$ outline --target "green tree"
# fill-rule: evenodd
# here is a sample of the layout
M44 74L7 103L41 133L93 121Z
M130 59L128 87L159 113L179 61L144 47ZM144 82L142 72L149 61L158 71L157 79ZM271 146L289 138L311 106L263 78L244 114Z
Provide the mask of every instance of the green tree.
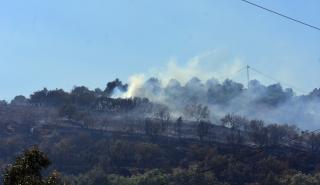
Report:
M304 174L300 172L293 175L289 175L285 176L281 179L280 178L280 183L283 185L318 185L320 183L318 178L315 176Z
M167 175L162 174L159 170L151 170L140 176L133 177L132 180L137 182L138 185L168 185L168 180L166 176Z
M51 163L47 156L43 153L36 147L32 147L32 148L27 150L16 158L16 160L13 165L8 166L4 173L3 185L56 185L61 184L58 173L54 171L47 179L43 179L41 174L41 170L47 168Z
M169 185L227 185L227 183L225 183L219 182L213 173L209 171L203 172L196 166L192 166L188 168L190 169L185 170L179 169L175 169L173 173L170 177L170 181Z

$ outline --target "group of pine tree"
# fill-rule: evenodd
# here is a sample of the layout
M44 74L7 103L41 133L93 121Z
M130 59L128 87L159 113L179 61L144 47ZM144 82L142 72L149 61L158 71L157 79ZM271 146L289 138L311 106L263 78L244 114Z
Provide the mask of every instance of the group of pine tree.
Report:
M126 91L128 86L117 79L108 83L104 90L99 89L91 90L83 86L74 88L71 92L66 92L62 89L50 90L45 89L35 92L28 98L17 96L9 103L0 104L0 169L2 173L1 180L3 185L320 185L320 134L313 131L303 131L292 125L269 123L256 119L250 119L234 114L227 114L217 121L220 125L214 124L209 120L210 112L208 106L198 103L187 103L182 109L183 114L175 117L167 106L152 102L146 98L112 98L115 89ZM229 80L208 89L209 95L219 98L208 100L215 104L223 104L244 91L242 86ZM266 88L266 95L257 101L272 107L293 96L290 90L283 91L277 84ZM183 101L190 102L194 101L193 95L187 94L187 87L174 86L175 90L180 89L182 95L191 98ZM158 80L150 79L148 87L157 93L159 84ZM320 96L317 89L306 97L300 97L308 100ZM178 101L179 97L174 96L172 101ZM29 147L34 144L39 147Z

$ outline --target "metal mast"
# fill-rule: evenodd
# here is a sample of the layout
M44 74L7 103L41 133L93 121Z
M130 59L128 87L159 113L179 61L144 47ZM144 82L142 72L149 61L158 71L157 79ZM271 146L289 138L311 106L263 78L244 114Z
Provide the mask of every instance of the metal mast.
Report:
M248 65L246 66L247 70L247 88L249 89L250 78L249 74L249 70L250 66Z

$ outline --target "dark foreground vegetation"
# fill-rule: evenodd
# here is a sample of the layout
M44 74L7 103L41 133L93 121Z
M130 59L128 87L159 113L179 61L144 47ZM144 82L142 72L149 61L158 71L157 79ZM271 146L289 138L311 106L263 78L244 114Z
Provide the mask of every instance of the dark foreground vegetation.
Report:
M140 139L126 138L128 136L119 136L113 139L92 137L83 135L79 138L74 136L59 140L54 144L41 147L47 152L52 161L52 165L49 170L57 169L59 173L54 171L50 176L49 171L43 171L44 176L49 176L43 179L38 173L30 169L20 170L19 167L30 167L39 170L46 167L51 163L46 158L31 150L24 153L27 157L18 157L15 163L4 171L4 185L14 185L23 179L24 184L31 184L26 182L37 180L41 184L56 184L85 185L177 185L185 184L190 185L246 184L291 184L295 185L312 184L319 184L318 161L315 154L295 150L289 147L272 147L258 148L238 145L237 147L216 143L202 143L195 141L177 141L164 138L160 139L156 142L146 142ZM36 178L29 178L32 173L36 173ZM22 163L31 163L26 166ZM12 179L11 175L18 176ZM36 155L34 158L29 155Z
M320 184L320 135L316 131L303 131L292 125L268 123L257 119L251 119L233 114L228 114L218 119L210 119L212 114L207 106L199 103L187 104L183 113L178 115L165 105L152 102L145 98L132 98L128 99L112 98L112 93L116 87L125 92L127 85L116 80L107 84L106 89L92 91L85 87L75 87L70 93L62 90L49 90L45 89L34 93L28 98L17 96L11 103L1 103L0 108L0 165L2 174L1 181L5 185L27 184L52 185L58 184L77 185L218 185L222 184L239 185L245 184L258 185L315 185ZM318 96L314 92L312 96Z

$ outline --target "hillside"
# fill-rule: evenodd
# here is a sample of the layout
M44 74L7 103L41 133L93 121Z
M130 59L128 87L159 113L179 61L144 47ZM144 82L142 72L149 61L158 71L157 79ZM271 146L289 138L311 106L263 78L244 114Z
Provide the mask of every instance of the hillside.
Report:
M206 184L286 184L297 179L316 182L318 178L320 145L320 135L315 131L302 130L293 125L269 123L258 119L250 119L242 115L228 113L220 118L212 116L210 105L198 103L192 104L187 104L185 111L172 111L172 106L151 101L147 97L125 98L114 98L112 94L115 88L119 86L124 92L128 86L116 80L107 84L106 89L92 91L84 87L76 87L69 93L61 89L37 91L28 98L18 96L8 104L0 104L0 165L3 170L21 151L36 145L47 154L52 161L51 169L56 169L61 173L64 181L71 185L88 185L141 183L142 179L148 180L160 178L159 184L194 184L194 180ZM293 97L306 101L311 101L318 96L315 90L307 96ZM267 106L279 106L276 104Z

